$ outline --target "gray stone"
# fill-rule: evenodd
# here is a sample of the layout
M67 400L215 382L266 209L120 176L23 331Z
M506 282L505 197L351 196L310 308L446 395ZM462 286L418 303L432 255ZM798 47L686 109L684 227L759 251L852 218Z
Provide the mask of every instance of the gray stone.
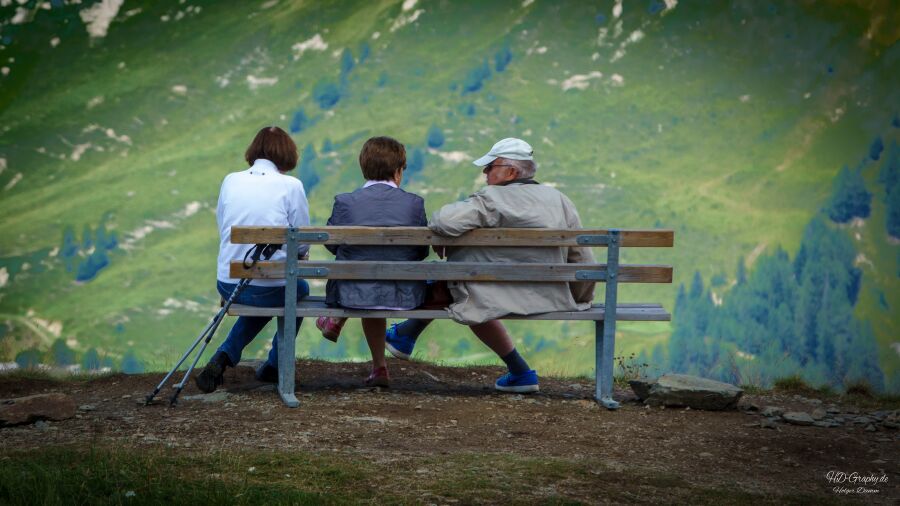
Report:
M0 426L28 424L41 420L47 420L60 421L74 417L76 410L76 405L73 399L67 395L60 393L48 393L10 399L0 400Z
M201 401L207 403L222 402L228 399L230 395L227 391L222 390L208 394L203 394L184 396L183 399L186 400L196 400Z
M788 412L783 415L784 420L788 423L795 425L808 426L813 425L815 421L808 413L804 412Z
M759 426L762 428L773 429L777 429L777 424L772 420L767 418L763 418L759 423Z
M869 424L873 421L871 419L865 416L859 416L854 419L855 423L861 424L862 425Z
M826 410L827 413L830 414L838 414L840 413L840 409L833 405L830 405Z
M815 408L811 413L811 417L815 420L821 420L825 418L827 414L826 410L825 410L821 408Z
M635 394L647 404L652 405L667 406L690 407L694 409L717 410L731 409L735 408L744 390L733 385L694 376L678 374L666 374L654 381L634 380L629 382Z
M865 431L869 432L873 432L877 430L875 426L871 424L869 424L865 429Z
M50 426L50 424L43 420L39 420L34 423L34 428L40 431L44 431L49 430Z
M783 408L772 406L767 406L762 409L761 414L767 417L780 417L784 412Z
M812 424L817 427L830 428L841 426L838 424L827 420L823 420L821 421L816 421Z
M87 412L94 411L96 410L96 406L91 404L84 404L78 407L79 412L80 411Z

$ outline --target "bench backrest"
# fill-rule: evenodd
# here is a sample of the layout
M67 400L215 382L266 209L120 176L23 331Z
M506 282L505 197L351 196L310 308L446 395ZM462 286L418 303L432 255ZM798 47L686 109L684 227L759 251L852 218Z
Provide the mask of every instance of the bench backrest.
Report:
M571 229L544 229L500 228L476 229L455 238L441 236L424 227L248 227L232 227L231 242L238 244L288 244L291 251L299 244L346 245L396 245L530 247L607 247L607 263L571 264L445 262L304 261L291 263L262 261L247 270L239 260L231 263L232 278L276 279L285 278L292 267L296 277L353 280L426 280L536 282L567 282L584 281L646 283L671 283L673 271L670 265L620 265L618 260L620 247L673 247L674 233L670 230Z

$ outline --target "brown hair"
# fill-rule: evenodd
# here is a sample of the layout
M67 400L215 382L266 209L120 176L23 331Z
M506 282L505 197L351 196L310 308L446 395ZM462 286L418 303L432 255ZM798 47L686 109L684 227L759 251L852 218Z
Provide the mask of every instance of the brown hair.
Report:
M261 128L245 152L245 160L252 166L257 159L265 159L274 163L280 172L288 172L296 167L298 160L298 153L297 146L288 134L280 128L275 126Z
M359 164L365 179L380 181L391 180L398 169L406 167L406 149L399 141L390 137L382 136L368 139L361 150L359 157Z

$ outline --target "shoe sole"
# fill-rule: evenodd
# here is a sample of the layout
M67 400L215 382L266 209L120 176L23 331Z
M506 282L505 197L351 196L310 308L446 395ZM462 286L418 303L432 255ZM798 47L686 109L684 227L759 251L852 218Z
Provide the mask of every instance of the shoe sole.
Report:
M380 379L372 382L364 381L365 386L369 388L380 387L385 388L389 388L390 386L389 380Z
M386 347L389 352L395 357L402 360L410 360L411 355L402 352L394 347L389 343L386 342Z
M323 338L335 343L337 342L340 336L340 333L335 334L335 333L327 330L323 327L319 326L317 319L316 323L316 327L321 333Z
M199 375L195 377L195 383L199 390L204 393L211 393L215 391L221 383L212 372L208 372L205 368Z
M539 385L532 385L510 386L501 386L495 384L495 389L499 391L505 392L516 393L533 393L539 391Z

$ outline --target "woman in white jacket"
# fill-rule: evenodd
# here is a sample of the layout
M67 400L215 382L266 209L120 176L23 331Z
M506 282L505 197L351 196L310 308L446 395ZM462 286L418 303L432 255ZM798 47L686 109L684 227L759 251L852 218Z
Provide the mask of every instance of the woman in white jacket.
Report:
M229 268L231 261L243 260L251 245L231 243L231 227L236 225L253 226L299 227L309 225L308 203L301 180L287 174L296 167L298 159L297 147L289 135L280 128L272 126L261 129L245 152L245 159L250 168L226 176L221 186L217 208L217 219L220 235L217 278L217 288L222 297L228 299L240 280L230 277ZM204 392L213 392L222 382L225 369L236 365L240 360L242 351L267 324L272 317L254 317L240 316L228 336L196 379L197 387ZM235 303L263 307L275 307L284 305L285 281L281 280L252 280L236 298ZM258 380L277 382L277 333L267 360L256 372ZM297 294L298 299L310 294L306 280L298 279ZM278 249L270 259L276 261L285 259L285 252ZM299 253L304 257L308 251L308 245L301 245ZM303 318L297 318L296 328L298 332Z

